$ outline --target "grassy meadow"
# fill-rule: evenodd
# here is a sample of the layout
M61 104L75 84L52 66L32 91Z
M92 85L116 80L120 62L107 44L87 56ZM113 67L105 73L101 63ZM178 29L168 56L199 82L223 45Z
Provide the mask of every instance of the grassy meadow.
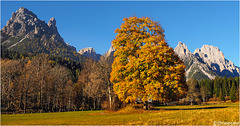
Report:
M89 111L63 112L47 113L21 114L1 115L1 124L4 125L191 125L189 124L198 125L212 125L214 121L231 122L239 122L239 103L223 103L221 104L204 105L182 106L163 106L157 107L153 110L148 110L148 111L140 109L134 109L133 107L129 106L125 108L115 112L107 111L105 110Z

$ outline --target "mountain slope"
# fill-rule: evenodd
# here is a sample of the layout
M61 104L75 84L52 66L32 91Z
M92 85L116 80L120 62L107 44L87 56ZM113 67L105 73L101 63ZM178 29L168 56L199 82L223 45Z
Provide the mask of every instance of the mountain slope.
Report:
M15 12L12 13L12 17L10 19L1 31L1 44L4 49L7 49L17 51L23 53L45 53L63 57L66 58L70 58L79 61L83 59L83 56L79 54L76 52L76 48L65 43L63 39L60 35L57 29L56 22L55 18L54 17L50 19L48 23L45 23L45 21L40 20L34 13L23 7L20 8L20 9Z
M231 61L229 61L225 58L223 54L218 48L213 46L205 45L200 49L196 49L193 54L192 54L184 43L180 42L179 42L177 46L174 50L177 55L178 53L179 58L184 61L184 63L186 67L186 78L188 79L192 77L196 79L205 79L203 78L213 79L217 76L221 76L234 77L239 76L239 68L235 66L234 65Z
M220 50L219 48L212 46L206 45L202 45L204 46L200 49L196 49L194 52L194 55L200 60L205 63L210 67L212 71L216 72L218 75L223 76L232 77L239 76L239 68L235 66L232 62L232 61L227 60L224 55Z

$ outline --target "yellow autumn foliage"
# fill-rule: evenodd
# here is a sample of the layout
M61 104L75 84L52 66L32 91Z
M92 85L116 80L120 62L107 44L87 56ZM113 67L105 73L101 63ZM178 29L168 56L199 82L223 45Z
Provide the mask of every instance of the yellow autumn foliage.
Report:
M161 27L159 23L151 20L147 17L139 18L135 17L123 18L124 23L119 28L114 31L117 33L116 38L111 42L116 51L114 54L115 58L112 67L111 77L110 79L113 84L114 91L118 96L118 98L124 102L134 102L137 98L141 98L145 102L150 98L154 100L162 101L167 102L167 101L176 100L186 94L187 90L187 86L185 82L185 73L184 69L185 67L183 63L174 52L174 50L170 47L168 45L165 40L164 30Z

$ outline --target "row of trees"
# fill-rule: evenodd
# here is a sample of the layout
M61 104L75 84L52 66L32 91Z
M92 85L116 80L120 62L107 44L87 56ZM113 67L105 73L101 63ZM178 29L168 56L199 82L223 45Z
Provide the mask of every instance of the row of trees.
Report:
M192 78L190 78L187 82L189 89L186 98L182 99L185 102L191 102L192 105L194 103L192 102L199 103L209 101L209 100L222 101L230 100L234 102L238 100L239 98L239 77L231 78L233 77L227 78L226 76L224 77L216 77L215 79L211 80L207 79L203 79L199 81L196 80Z
M88 107L87 109L92 109L91 106L94 109L98 109L104 106L102 106L102 104L100 104L105 102L105 106L103 107L108 107L111 109L114 101L116 97L113 93L112 88L112 84L109 79L110 77L111 67L111 63L110 63L106 61L108 60L103 57L102 58L98 63L94 60L90 59L86 59L83 65L83 68L79 76L78 81L76 84L78 95L83 95L78 98L82 98L84 99L79 99L79 103L83 105L84 107L86 103Z
M226 76L224 77L218 77L213 80L209 80L205 79L206 80L202 80L198 83L200 83L200 87L202 88L203 92L205 92L205 97L208 98L210 97L215 98L219 98L219 100L223 101L227 100L224 98L229 97L231 101L236 101L238 99L239 93L239 77L231 78L233 77L227 78Z
M112 86L109 80L111 67L103 58L100 63L90 59L85 59L84 63L75 62L69 59L64 59L57 57L53 57L46 54L41 54L31 57L21 58L13 60L7 59L1 59L1 91L2 95L1 100L1 105L4 110L19 112L23 112L56 111L67 111L83 109L100 108L103 101L109 101L107 107L111 103L112 105L114 95L112 95Z
M124 18L124 22L120 29L116 29L117 37L111 42L116 51L113 57L103 58L97 62L91 59L84 58L84 62L77 62L67 58L56 57L45 54L32 55L18 54L17 52L5 51L2 53L1 68L1 105L3 109L11 111L22 112L65 111L88 109L112 108L119 107L120 103L131 103L139 99L143 101L148 109L148 101L152 100L160 102L167 102L174 101L187 96L186 100L204 102L211 98L219 98L223 101L225 97L229 96L234 102L239 91L239 78L217 78L213 80L202 80L198 82L192 78L185 83L185 66L175 53L173 49L169 47L164 37L164 32L159 23L152 21L148 18L139 18L135 17Z

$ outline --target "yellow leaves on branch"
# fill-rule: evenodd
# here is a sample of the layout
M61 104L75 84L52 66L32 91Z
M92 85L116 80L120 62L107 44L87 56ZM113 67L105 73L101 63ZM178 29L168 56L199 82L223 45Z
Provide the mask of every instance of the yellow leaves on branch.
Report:
M149 99L165 101L175 100L185 94L187 89L185 82L184 68L185 67L182 62L174 52L174 50L170 47L168 45L165 40L163 30L158 22L153 21L146 17L139 18L135 17L125 18L123 19L124 23L119 28L114 31L117 33L116 38L112 41L112 45L116 50L114 54L115 58L112 67L111 77L110 80L114 85L113 87L116 94L118 95L119 99L125 102L132 102L139 98L145 101Z

